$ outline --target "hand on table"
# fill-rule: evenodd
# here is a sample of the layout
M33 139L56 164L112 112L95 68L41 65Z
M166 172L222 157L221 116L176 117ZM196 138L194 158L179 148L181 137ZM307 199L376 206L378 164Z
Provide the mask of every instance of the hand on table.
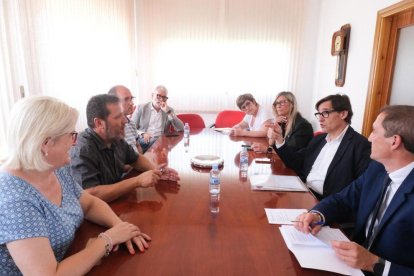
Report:
M104 232L112 240L113 246L113 251L118 250L120 243L125 243L127 247L130 254L135 254L135 250L134 250L132 242L138 247L141 252L142 252L149 247L147 241L150 241L152 239L149 236L141 232L139 228L135 225L127 222L121 222Z

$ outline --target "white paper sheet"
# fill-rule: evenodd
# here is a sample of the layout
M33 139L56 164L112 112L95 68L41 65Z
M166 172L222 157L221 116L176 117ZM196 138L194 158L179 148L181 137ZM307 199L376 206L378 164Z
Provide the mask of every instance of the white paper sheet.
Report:
M233 128L214 128L214 130L215 130L222 133L222 134L229 135L232 129Z
M275 209L265 208L265 212L267 216L269 224L292 224L295 222L291 222L296 219L296 217L303 213L308 211L305 209Z
M298 191L305 192L309 190L306 187L302 182L299 177L295 176L277 175L272 175L255 174L249 175L250 183L251 181L251 186L253 190L263 190L286 191Z
M340 230L327 227L323 227L321 235L310 237L303 237L304 234L298 231L292 225L282 225L279 229L289 250L293 253L301 266L301 267L306 268L329 271L345 275L355 275L362 276L364 275L361 270L350 267L336 256L334 250L326 244L330 244L330 238L335 238L337 237L341 240L349 240L342 233L338 233ZM319 241L318 246L315 246L315 239ZM301 245L294 244L299 240L301 240Z

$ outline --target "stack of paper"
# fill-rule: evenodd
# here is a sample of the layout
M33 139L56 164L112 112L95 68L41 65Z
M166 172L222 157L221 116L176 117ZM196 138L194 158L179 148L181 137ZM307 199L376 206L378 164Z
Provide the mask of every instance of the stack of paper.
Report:
M265 210L268 220L270 224L291 224L295 223L291 221L293 221L301 214L308 211L305 209L275 209L265 208Z
M292 225L282 225L279 229L289 250L293 253L301 266L305 268L324 270L346 275L364 275L360 270L350 267L336 256L334 251L330 245L332 240L349 241L349 240L339 229L335 229L328 227L323 227L319 233L315 236L311 234L305 234L297 230Z
M304 192L308 191L308 190L299 177L295 176L275 175L267 175L260 174L256 175L249 175L250 183L251 181L251 186L253 190L264 190L285 191L299 191Z

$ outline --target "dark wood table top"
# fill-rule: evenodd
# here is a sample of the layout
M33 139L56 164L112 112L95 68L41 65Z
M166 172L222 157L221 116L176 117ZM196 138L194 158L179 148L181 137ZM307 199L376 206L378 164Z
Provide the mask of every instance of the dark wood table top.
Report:
M143 232L149 234L152 238L149 250L132 256L123 247L117 252L113 253L92 269L88 275L332 275L332 273L308 269L302 269L291 252L287 248L276 225L268 224L264 208L311 208L317 201L310 193L296 192L251 191L249 180L240 178L238 164L239 152L242 144L255 141L266 143L264 138L233 138L210 129L192 130L188 152L185 151L182 135L175 137L161 137L145 155L157 163L168 162L169 166L179 171L181 179L180 183L160 182L155 188L139 189L111 203L111 207L123 220L131 222L139 226ZM221 192L219 206L219 212L215 214L210 212L209 175L207 171L199 171L191 166L190 157L202 154L212 154L224 158L224 166L221 172ZM256 154L249 150L249 173L253 172L294 175L293 171L287 169L276 155L272 155L273 164L258 164L254 162L254 157L264 157L264 154ZM87 241L103 231L102 227L85 221L77 232L74 243L70 249L68 256L84 248Z

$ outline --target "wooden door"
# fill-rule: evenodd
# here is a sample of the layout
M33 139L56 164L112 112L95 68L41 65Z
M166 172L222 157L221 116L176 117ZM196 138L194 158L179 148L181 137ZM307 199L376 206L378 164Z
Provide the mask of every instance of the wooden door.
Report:
M378 12L374 42L373 60L370 77L369 89L367 97L363 126L362 131L363 135L368 136L372 129L372 124L378 114L381 107L388 104L392 91L391 91L395 62L398 46L399 34L401 29L414 24L414 0L405 0Z

